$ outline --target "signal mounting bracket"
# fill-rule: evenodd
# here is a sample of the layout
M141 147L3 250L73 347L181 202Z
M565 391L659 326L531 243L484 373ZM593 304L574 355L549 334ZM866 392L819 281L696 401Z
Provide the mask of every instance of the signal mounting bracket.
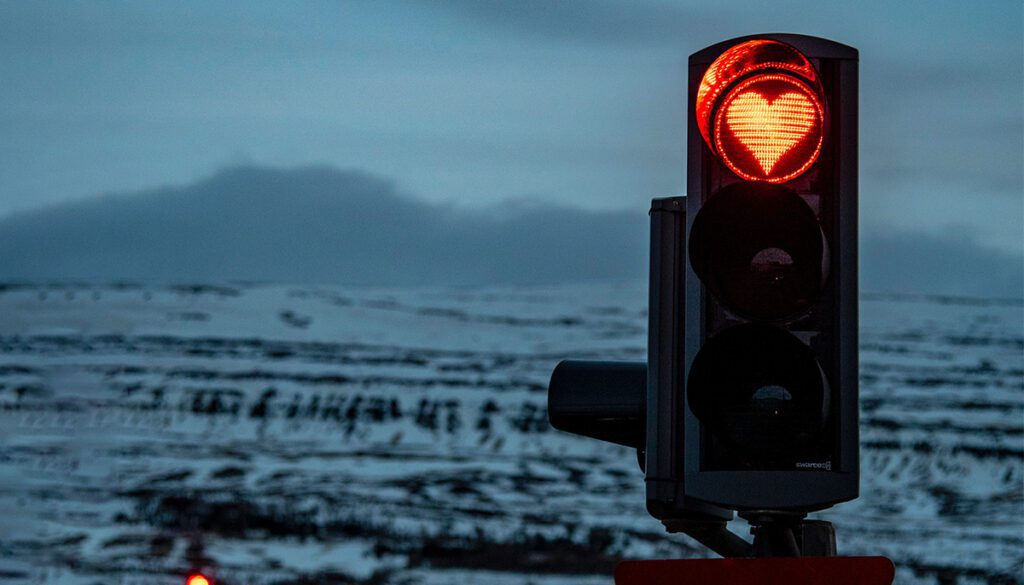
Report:
M830 557L837 555L835 528L830 522L818 520L806 520L806 513L774 510L757 510L738 513L750 523L754 538L751 544L728 529L724 521L684 519L667 519L662 521L668 532L685 534L696 540L724 558L797 557L805 556Z

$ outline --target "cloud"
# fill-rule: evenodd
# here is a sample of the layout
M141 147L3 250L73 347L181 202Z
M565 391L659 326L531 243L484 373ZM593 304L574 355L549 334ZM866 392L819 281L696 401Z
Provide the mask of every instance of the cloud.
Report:
M240 166L219 173L209 179L189 186L85 200L12 216L0 221L0 279L121 279L171 281L210 281L245 280L372 285L448 284L524 284L641 278L646 270L646 218L643 213L592 212L541 204L507 204L477 212L419 201L398 192L390 182L358 172L344 172L324 167L283 170Z
M520 0L514 3L503 2L499 0L451 0L431 7L463 16L476 24L543 38L559 40L592 42L604 44L644 44L673 42L684 36L714 23L713 12L706 8L665 5L653 6L602 0L591 1L584 4L563 0Z
M980 245L970 232L964 229L952 228L942 234L895 232L867 235L862 242L860 263L862 290L876 292L908 292L985 297L1024 298L1024 254L1014 254Z
M647 277L648 219L642 211L590 211L535 202L507 203L473 211L423 201L400 193L390 181L359 172L322 167L308 167L286 170L250 166L227 169L208 179L187 186L87 199L0 219L0 279L31 279L134 280L180 282L237 280L394 286L425 285L545 284L592 281L641 281ZM864 235L861 252L862 290L877 292L907 292L1020 298L1024 284L1024 261L1021 256L982 247L966 230L939 234L892 232Z

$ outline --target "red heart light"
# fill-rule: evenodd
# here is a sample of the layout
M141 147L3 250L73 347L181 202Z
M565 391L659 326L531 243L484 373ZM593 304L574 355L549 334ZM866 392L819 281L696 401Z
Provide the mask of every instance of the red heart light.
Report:
M729 91L722 101L716 114L714 128L715 148L727 166L743 179L778 183L787 181L801 174L814 163L820 152L823 134L823 108L817 95L797 79L787 75L767 74L750 78Z
M808 98L798 92L787 92L770 101L756 91L747 91L731 101L726 112L726 123L739 141L750 150L766 175L771 175L772 170L779 158L806 136L813 126L814 120L814 107Z

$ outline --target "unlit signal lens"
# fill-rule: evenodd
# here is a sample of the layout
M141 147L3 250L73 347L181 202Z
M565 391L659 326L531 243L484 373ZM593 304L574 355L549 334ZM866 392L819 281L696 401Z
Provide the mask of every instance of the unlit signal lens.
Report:
M695 273L714 298L732 313L745 319L780 322L800 318L819 300L828 272L828 249L826 239L812 210L803 199L786 186L761 183L735 183L717 192L695 217L690 233L688 251Z
M694 413L712 434L747 467L757 469L793 469L798 462L819 459L823 432L829 420L830 394L827 382L813 351L790 333L770 325L749 323L728 328L711 337L696 355L688 380L688 402Z

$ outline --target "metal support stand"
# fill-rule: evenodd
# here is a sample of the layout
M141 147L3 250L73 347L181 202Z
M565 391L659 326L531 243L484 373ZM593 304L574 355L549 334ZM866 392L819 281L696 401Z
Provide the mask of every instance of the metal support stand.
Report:
M684 533L723 557L728 558L754 557L752 545L745 540L728 529L725 521L684 518L685 519L667 519L662 521L669 533Z
M685 533L724 558L778 557L791 557L810 556L823 557L836 556L837 552L834 526L829 521L807 520L805 513L773 510L742 511L739 515L751 524L751 532L754 537L752 544L727 529L725 521L697 518L670 519L662 521L669 533Z

